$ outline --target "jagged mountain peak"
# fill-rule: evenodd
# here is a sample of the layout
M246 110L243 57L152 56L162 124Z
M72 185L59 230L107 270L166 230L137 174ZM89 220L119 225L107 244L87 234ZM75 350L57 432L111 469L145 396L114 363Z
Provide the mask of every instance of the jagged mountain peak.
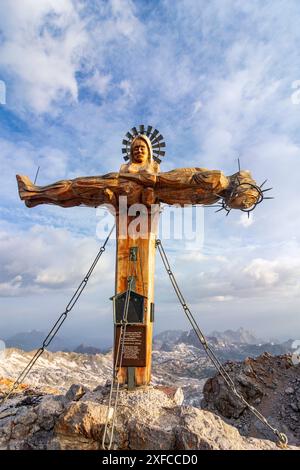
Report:
M240 327L236 330L227 329L225 332L214 331L208 336L213 337L222 340L228 343L245 344L251 344L256 345L264 342L263 340L256 337L254 333L242 327Z

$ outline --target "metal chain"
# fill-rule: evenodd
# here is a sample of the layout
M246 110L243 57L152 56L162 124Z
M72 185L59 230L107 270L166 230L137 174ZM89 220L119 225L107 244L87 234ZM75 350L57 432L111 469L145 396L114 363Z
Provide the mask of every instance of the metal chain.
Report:
M200 329L190 309L187 304L183 295L179 287L172 271L166 254L163 247L160 239L156 239L156 246L158 249L164 266L170 279L176 294L189 321L196 335L203 347L207 355L229 388L261 422L271 430L277 437L280 444L286 446L288 442L287 436L283 433L280 432L270 424L267 420L256 408L249 404L246 400L236 388L235 384L223 365L217 357L212 349L209 345L204 335Z
M116 415L116 411L118 403L120 382L119 383L118 373L122 366L123 356L125 345L125 341L126 331L128 323L128 313L129 307L130 295L132 288L133 278L131 275L128 280L128 284L125 301L122 322L120 329L117 351L114 364L113 373L113 377L110 390L109 401L107 411L106 419L102 441L102 448L105 450L110 450L112 445L114 434L115 423ZM113 392L115 392L113 412L113 417L111 426L109 422L111 417L109 416L113 397ZM109 433L109 427L111 427L109 439L109 443L106 445L106 440Z
M0 406L1 405L6 402L6 401L23 380L25 379L35 363L52 341L66 319L68 315L75 305L82 293L87 284L90 277L93 271L104 251L107 243L116 225L114 225L108 235L104 243L100 248L90 268L84 278L79 285L71 299L67 305L64 312L60 316L44 340L41 347L37 350L35 354L23 370L19 375L8 392L0 402Z

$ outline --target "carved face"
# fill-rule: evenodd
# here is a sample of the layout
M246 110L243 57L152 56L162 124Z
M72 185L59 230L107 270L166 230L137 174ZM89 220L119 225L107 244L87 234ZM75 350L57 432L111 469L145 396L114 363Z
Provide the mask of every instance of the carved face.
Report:
M135 163L144 164L148 161L149 153L148 147L146 143L143 139L136 139L133 144L132 147L132 162Z

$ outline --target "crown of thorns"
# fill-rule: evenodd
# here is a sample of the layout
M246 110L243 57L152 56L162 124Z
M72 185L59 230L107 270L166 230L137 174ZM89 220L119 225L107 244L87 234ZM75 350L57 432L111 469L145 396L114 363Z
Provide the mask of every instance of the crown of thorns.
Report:
M167 147L164 141L164 138L157 129L155 129L151 126L147 126L147 130L144 125L139 125L138 128L134 127L127 133L122 141L122 151L123 157L125 161L129 160L131 155L131 145L133 140L138 136L147 136L150 140L153 154L153 158L157 163L161 163L160 157L163 157L165 155L165 151L160 149Z

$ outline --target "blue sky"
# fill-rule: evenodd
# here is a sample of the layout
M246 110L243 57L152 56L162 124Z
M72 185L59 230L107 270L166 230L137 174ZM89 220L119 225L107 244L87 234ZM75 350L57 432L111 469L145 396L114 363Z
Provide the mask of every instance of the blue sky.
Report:
M182 241L167 245L184 292L205 332L243 326L254 330L259 336L300 338L299 301L300 258L298 189L300 165L300 96L297 83L300 79L299 30L300 6L298 1L180 0L151 1L129 0L94 1L64 0L2 0L0 4L0 79L6 84L6 104L0 104L1 216L0 337L31 329L46 330L59 313L91 262L99 244L96 234L99 212L86 208L65 209L45 205L28 210L19 199L16 188L15 173L25 174L33 179L40 165L38 183L42 185L61 179L117 171L122 163L121 142L124 134L134 125L142 123L154 125L163 133L167 144L167 153L160 170L167 171L177 167L197 166L223 170L227 175L236 172L238 155L243 169L250 169L258 183L268 178L276 199L262 203L249 221L238 210L227 218L211 209L204 209L204 245L191 252ZM63 331L64 336L96 345L109 340L112 329L110 297L113 293L115 245L112 241L79 305ZM156 299L156 331L168 328L188 328L157 258Z

